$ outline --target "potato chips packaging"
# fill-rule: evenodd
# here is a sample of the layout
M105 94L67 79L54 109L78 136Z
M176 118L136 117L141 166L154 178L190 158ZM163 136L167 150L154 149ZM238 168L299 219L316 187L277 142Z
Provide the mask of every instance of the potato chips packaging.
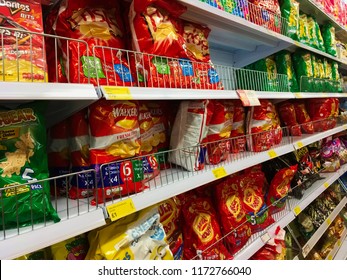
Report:
M23 82L42 82L47 81L46 68L46 58L44 40L40 34L43 34L43 28L41 2L37 1L20 0L18 1L2 1L0 7L0 27L2 42L0 48L0 76L1 80L14 82L18 81ZM34 32L38 34L31 34L27 32Z
M47 153L48 157L48 164L50 177L54 177L59 176L66 175L70 173L70 157L69 136L68 123L66 119L48 129L48 149ZM57 196L66 195L68 191L69 187L69 178L60 178L55 181L51 181L51 192L53 196Z
M37 181L49 178L48 170L46 142L46 130L43 113L42 104L36 103L26 103L20 107L13 109L0 109L0 185L2 202L0 206L0 212L4 214L0 222L0 230L27 226L43 222L51 221L58 222L60 219L57 214L51 203L50 196L50 187L48 181L36 182Z
M219 223L217 218L217 214L214 208L211 199L207 197L196 197L198 198L189 200L182 208L184 220L183 234L184 238L184 259L192 259L225 260L232 259L232 257L225 247L222 241L218 242L222 236Z
M166 235L160 220L160 216L157 207L153 206L135 213L120 220L114 222L100 229L90 232L88 238L91 245L87 255L85 259L92 260L173 260L173 256L166 239Z
M285 102L281 102L278 106L278 110L280 117L281 120L284 126L288 127L292 136L301 136L301 130L299 125L297 121L296 115L295 108L293 103L289 101L283 101Z
M310 134L314 133L314 129L313 124L309 115L307 111L306 105L305 101L299 100L294 100L293 103L295 111L296 119L301 128L302 133Z
M282 17L287 20L288 27L287 28L287 33L289 37L295 40L298 40L299 26L299 4L300 3L295 0L282 0L280 5Z
M299 91L299 87L296 76L291 56L291 53L288 51L281 51L277 53L276 53L275 57L277 70L279 74L284 74L288 76L288 80L291 93L292 92L297 92Z
M77 199L86 198L94 194L94 186L95 182L94 173L90 172L83 172L90 169L90 139L89 132L88 113L88 109L84 109L69 117L67 121L69 128L69 141L71 156L71 168L72 172L79 173L76 175L71 177L71 184L68 195L72 199Z
M192 101L181 101L172 130L170 145L172 150L169 154L169 161L190 171L194 171L203 169L205 164L206 147L202 145L208 133L208 128L214 110L213 103L209 100L196 100Z
M329 22L322 26L322 35L324 42L325 49L327 53L333 56L335 56L337 55L336 44L335 31L335 27Z
M222 161L226 160L230 152L230 142L229 140L232 128L232 124L234 112L234 105L233 101L224 101L210 100L214 105L214 111L208 127L208 131L206 139L207 145L206 163L211 164L217 164Z
M131 160L130 158L140 155L141 139L138 117L139 111L139 105L137 101L109 101L102 99L94 103L89 108L90 142L90 161L91 165L97 172L97 188L96 200L102 202L103 198L109 199L119 195L126 195L144 190L143 179L143 164L141 160L137 159Z
M82 234L77 236L76 236L55 244L50 247L52 258L54 260L84 260L86 256L89 249L89 243L86 234Z
M133 85L134 77L130 70L128 63L120 49L124 49L125 43L123 39L124 29L119 7L118 1L104 2L96 2L92 0L63 0L60 4L59 12L53 24L53 31L55 35L71 38L76 40L59 40L59 45L63 54L63 63L68 81L75 83L92 83L96 85L115 85L128 86ZM80 43L79 38L87 43Z
M241 136L244 136L246 132L245 124L246 118L246 110L241 101L239 100L235 100L234 103L234 111L232 129L230 134L231 140L230 139L231 152L233 153L237 153L242 152L246 150L246 138Z

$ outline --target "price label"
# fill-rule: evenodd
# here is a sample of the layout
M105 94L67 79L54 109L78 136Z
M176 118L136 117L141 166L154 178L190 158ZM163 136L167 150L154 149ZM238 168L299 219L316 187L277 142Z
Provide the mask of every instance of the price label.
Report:
M137 211L134 204L131 198L125 200L124 200L123 200L117 203L110 205L106 207L108 213L111 220L112 221L114 221L131 214Z
M331 185L327 182L325 182L324 185L325 188L327 188Z
M131 100L133 99L129 88L125 87L108 86L104 86L103 88L103 92L107 100Z
M333 258L332 254L331 256L330 254L328 257L328 260L332 260Z
M271 238L268 232L266 233L265 234L261 236L261 239L264 244L266 244Z
M303 98L302 93L298 92L296 94L295 92L295 97L299 99Z
M224 177L228 175L224 167L221 167L217 168L213 170L212 171L213 174L216 179L219 179Z
M304 145L302 142L297 142L296 146L297 144L297 148L299 148L299 149L305 146Z
M236 90L237 93L240 99L243 104L243 106L260 106L260 102L257 96L255 91L249 90Z
M344 124L343 127L344 130L347 130L347 124Z
M329 227L330 226L332 222L330 218L327 218L326 223Z
M340 247L341 247L342 244L341 240L338 240L337 242L337 246Z
M309 253L311 250L311 249L308 244L306 245L302 248L303 252L303 256L306 257Z
M297 217L301 212L301 208L298 206L296 206L293 211L294 211L294 213Z
M294 40L294 45L298 46L299 47L300 47L300 43L299 42Z
M268 151L268 154L271 160L272 159L278 157L277 153L273 150L269 150L271 151Z

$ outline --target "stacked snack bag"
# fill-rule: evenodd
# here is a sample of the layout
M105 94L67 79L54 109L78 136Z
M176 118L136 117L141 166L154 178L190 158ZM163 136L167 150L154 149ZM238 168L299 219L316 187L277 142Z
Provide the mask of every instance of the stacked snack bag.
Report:
M18 1L3 1L0 6L0 29L2 36L2 41L0 49L1 57L0 81L23 82L42 82L47 81L46 72L46 60L45 47L43 33L43 24L41 4L38 0L33 1L22 0Z

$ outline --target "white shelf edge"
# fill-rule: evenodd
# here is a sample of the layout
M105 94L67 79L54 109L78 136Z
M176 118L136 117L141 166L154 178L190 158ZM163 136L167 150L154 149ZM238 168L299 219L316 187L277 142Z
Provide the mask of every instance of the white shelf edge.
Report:
M316 98L328 98L332 97L339 98L345 98L347 97L347 93L329 93L311 92L295 92L297 93L293 93L294 97L294 98L299 99Z
M347 238L345 238L342 242L341 246L334 257L334 260L346 260L347 258Z
M347 234L347 229L345 228L342 234L340 239L336 242L333 249L328 255L326 258L326 260L333 260L340 249L342 244L346 238Z
M0 260L13 259L57 243L99 227L106 224L104 214L101 207L86 214L72 218L23 234L0 241L1 248L0 253Z
M0 100L68 100L95 100L99 99L95 87L91 84L58 83L33 83L27 82L0 82L1 89L0 96Z
M329 216L310 238L302 248L302 252L304 259L314 247L319 240L328 228L330 225L341 211L344 206L346 205L347 201L347 197L344 197L332 212ZM329 224L328 220L329 221L331 222Z

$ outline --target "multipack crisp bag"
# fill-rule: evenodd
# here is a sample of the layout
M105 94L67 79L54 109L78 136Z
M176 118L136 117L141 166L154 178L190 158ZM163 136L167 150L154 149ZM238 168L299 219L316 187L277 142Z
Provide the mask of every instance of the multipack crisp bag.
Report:
M91 245L86 258L88 260L173 260L173 256L166 238L166 234L160 221L160 217L157 206L152 206L109 224L102 228L90 232L88 238Z
M244 137L246 133L246 126L245 128L246 120L246 110L241 101L242 100L234 100L234 111L232 129L230 135L231 138L230 143L231 148L230 148L232 153L237 153L242 152L246 150L246 138Z
M171 135L170 144L172 150L169 154L169 161L190 171L195 171L203 169L205 165L206 148L203 144L207 135L210 122L213 112L213 103L209 100L195 100L193 101L181 101L173 126Z
M58 43L63 55L63 65L69 82L76 83L90 83L103 85L107 84L112 85L129 86L134 84L134 76L131 72L129 63L125 57L125 53L120 50L125 48L123 23L120 13L119 5L117 1L98 2L91 0L63 0L60 4L58 13L53 24L52 29L55 35L70 38L75 40L58 39Z
M21 82L43 82L47 81L47 72L45 47L43 33L43 18L41 5L40 1L18 0L20 1L1 1L0 8L0 28L2 41L0 45L0 76L4 81Z
M140 155L141 140L139 123L138 119L139 109L139 105L137 101L112 101L101 99L89 106L90 145L90 161L91 167L95 169L97 173L97 189L95 195L98 202L103 202L104 199L110 199L122 195L126 195L144 190L143 179L144 179L143 164L141 160L132 158Z
M57 214L51 203L50 196L50 187L48 181L36 182L49 178L47 158L46 130L43 113L43 104L37 103L28 103L15 109L0 109L0 177L1 199L0 212L4 214L0 222L0 229L3 230L12 228L28 226L34 224L50 221L58 222L60 219Z

